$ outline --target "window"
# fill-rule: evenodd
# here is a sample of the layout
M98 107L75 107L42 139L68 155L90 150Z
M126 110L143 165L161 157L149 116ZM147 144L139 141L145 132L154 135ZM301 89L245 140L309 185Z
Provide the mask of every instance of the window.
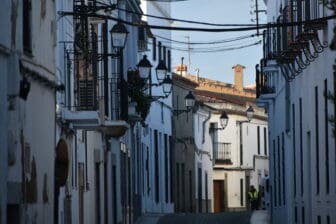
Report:
M260 155L260 126L257 126L257 145L258 155Z
M243 206L244 205L243 201L244 203L244 198L243 197L244 193L243 188L243 178L241 178L240 181L240 205Z
M171 52L169 49L167 55L168 53L168 59L167 66L168 72L171 72Z
M277 177L278 185L278 196L279 202L278 204L280 207L281 203L281 167L280 163L281 165L281 160L282 158L280 156L280 136L277 136L277 169L278 173Z
M297 179L296 174L296 143L295 120L295 106L296 105L292 104L292 122L293 138L293 176L294 180L293 182L294 198L296 195L296 187L297 187L296 183Z
M324 109L325 115L324 113L325 119L324 117L325 129L325 166L326 170L325 174L326 188L326 193L329 194L330 189L330 185L329 160L329 138L328 119L328 101L327 97L324 97L324 102L325 106ZM325 79L324 82L324 93L327 93L328 91L327 83L327 79Z
M165 200L167 204L168 202L168 195L169 197L168 193L169 189L168 172L168 162L169 164L168 155L168 135L166 134L164 134L164 145L165 159L164 163L165 169Z
M303 134L302 111L302 98L300 98L299 101L299 113L300 131L299 129L300 133L300 177L301 195L302 197L304 192L303 169Z
M186 194L185 181L185 164L183 163L181 163L181 186L182 184L181 189L182 187L181 191L182 201L182 207L181 205L182 211L186 212L185 211L186 207L186 197L185 192Z
M156 61L156 50L157 52L156 45L156 39L157 38L153 37L153 50L152 48L153 56L152 54L153 61Z
M205 198L206 212L208 212L208 174L209 173L205 172L205 179L204 177L205 181L204 179L205 183Z
M146 29L143 27L139 27L138 30L138 50L142 52L143 51L147 51L147 40Z
M170 184L169 182L170 190L170 202L173 202L173 189L172 185L174 181L173 182L173 177L175 177L171 174L173 174L173 161L172 144L172 136L169 136L169 148L168 146L169 152L168 151L169 157L169 163L170 179Z
M304 224L305 222L305 209L303 206L301 209L301 223Z
M318 104L318 88L319 87L315 86L315 133L316 151L316 188L316 194L319 194L320 190L320 174L319 165L320 167L319 160L319 121L318 123L319 116L318 109L319 111Z
M150 175L149 171L150 173L149 168L149 147L146 147L146 168L147 184L147 193L148 197L150 193Z
M299 223L298 222L298 210L296 206L294 208L294 220L295 224Z
M158 58L160 62L162 59L162 43L160 42L158 42Z
M163 60L165 65L167 65L167 57L166 48L167 47L163 46L163 53L162 51L163 56Z
M193 202L192 204L193 198L193 183L192 174L192 170L189 170L189 212L192 212L193 210L192 206Z
M265 126L264 129L264 155L267 156L267 130Z
M158 134L158 130L154 130L154 155L155 159L154 163L155 169L154 168L155 176L154 174L155 184L155 200L158 204L159 200L159 194L160 196L159 187L159 143Z
M285 181L286 177L285 168L285 142L284 133L282 133L282 142L281 146L282 150L282 181L283 187L282 185L283 189L282 189L283 191L283 205L286 205L286 186Z
M202 212L202 168L200 167L198 167L198 211L201 212Z
M162 101L160 105L161 107L161 122L163 125L164 121L164 109Z
M319 214L317 217L317 224L321 224L321 216Z
M277 206L277 180L276 163L276 153L275 138L273 141L273 178L274 194L273 192L274 198L274 205Z
M176 194L176 207L177 211L179 211L180 199L180 176L179 163L176 163L176 186L175 190Z
M24 0L23 3L23 51L26 53L31 54L32 52L32 5L31 0Z

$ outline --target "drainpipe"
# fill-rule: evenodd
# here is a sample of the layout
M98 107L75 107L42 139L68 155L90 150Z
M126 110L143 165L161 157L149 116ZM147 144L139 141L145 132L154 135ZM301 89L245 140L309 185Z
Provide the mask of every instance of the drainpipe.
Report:
M208 118L207 116L206 120L203 121L202 127L203 131L202 129L203 132L202 135L203 133L202 138L202 145L205 141L205 126L206 122L210 120L211 116L211 112L209 110L208 114Z

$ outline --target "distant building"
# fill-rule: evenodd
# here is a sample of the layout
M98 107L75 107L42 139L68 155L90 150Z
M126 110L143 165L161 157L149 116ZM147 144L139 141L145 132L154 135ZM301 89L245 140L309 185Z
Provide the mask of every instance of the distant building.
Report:
M174 85L173 98L174 110L185 109L184 98L188 91L192 91L196 99L196 105L192 111L174 116L174 156L174 170L173 168L175 208L176 212L216 212L238 210L244 210L248 207L247 194L250 185L255 185L257 189L262 182L262 178L268 175L268 135L266 119L263 109L258 108L255 103L255 88L243 88L243 66L237 64L234 68L235 81L234 85L187 74L181 75L177 73L173 76ZM228 124L223 130L220 123L220 117L225 112L228 117ZM251 105L255 112L253 119L248 121L246 115L246 111Z

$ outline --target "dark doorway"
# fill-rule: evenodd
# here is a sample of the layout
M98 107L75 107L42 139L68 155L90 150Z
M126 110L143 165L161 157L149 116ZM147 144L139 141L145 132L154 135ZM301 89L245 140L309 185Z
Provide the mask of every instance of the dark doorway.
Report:
M55 181L54 182L54 223L58 223L59 206L58 201L59 196L60 188L61 187L65 186L68 176L69 161L68 154L68 148L66 143L65 140L61 139L58 143L56 149L55 167L54 172Z
M224 180L214 180L213 184L214 190L214 212L221 212L225 211L225 205L224 201L225 197L224 190Z

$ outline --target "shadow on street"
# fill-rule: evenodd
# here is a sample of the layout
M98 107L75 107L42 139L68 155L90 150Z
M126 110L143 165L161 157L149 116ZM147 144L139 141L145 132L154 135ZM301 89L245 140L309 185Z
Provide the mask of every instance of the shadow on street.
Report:
M250 222L251 212L226 212L224 213L190 213L172 214L163 216L159 219L158 224L173 224L171 223L178 224L210 224L208 223L215 224L249 224Z

